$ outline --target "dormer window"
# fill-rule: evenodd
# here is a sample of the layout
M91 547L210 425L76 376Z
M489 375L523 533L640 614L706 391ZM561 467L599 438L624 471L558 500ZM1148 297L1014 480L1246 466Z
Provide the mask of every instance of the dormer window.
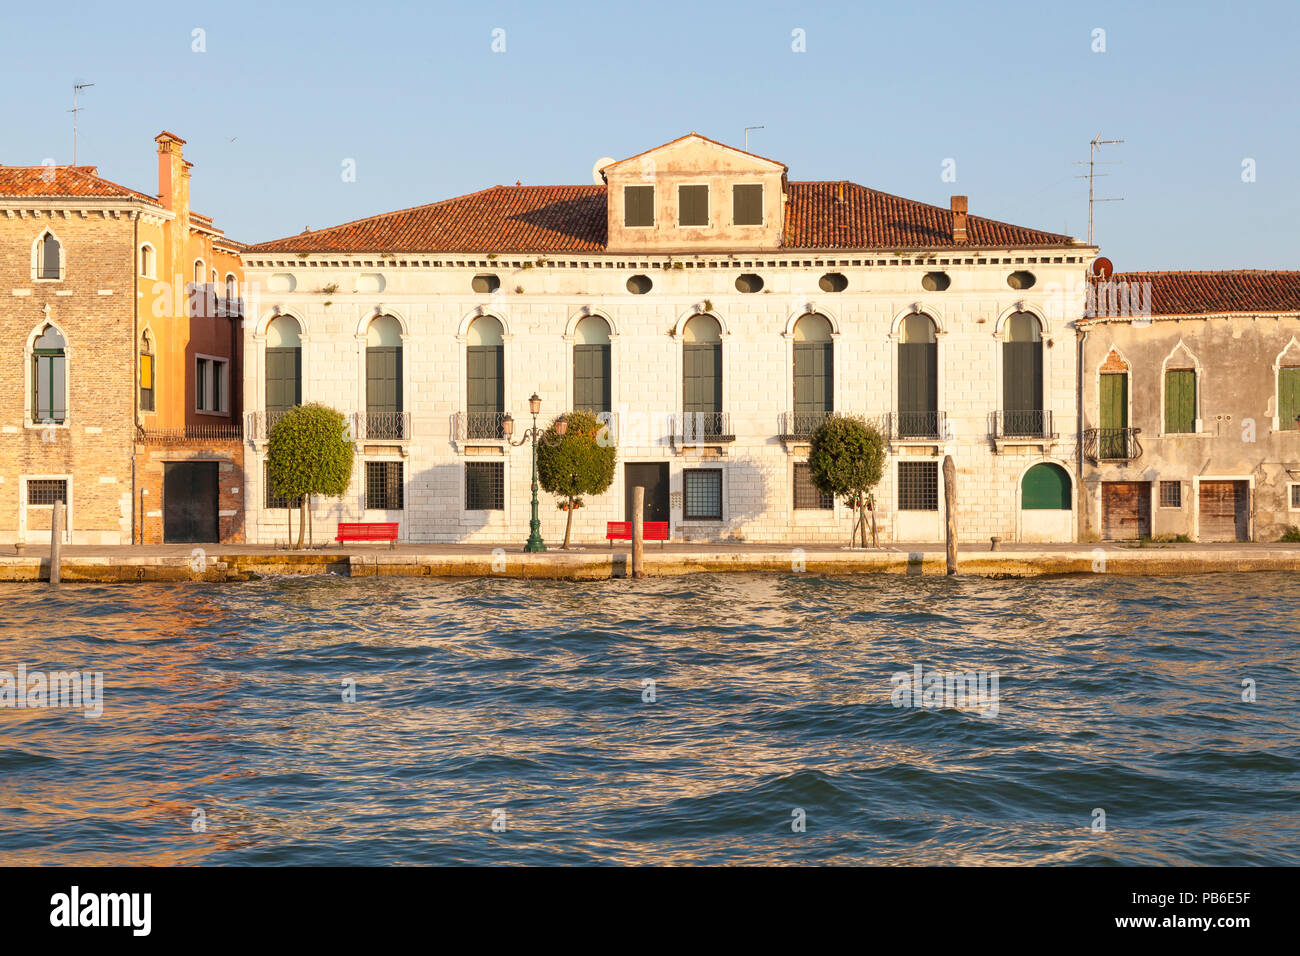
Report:
M654 208L654 199L655 187L651 185L630 185L624 187L624 226L629 227L653 227L655 223Z
M705 185L683 185L678 187L678 203L679 207L678 224L685 227L709 226L709 187Z
M763 184L757 184L737 184L733 186L733 225L764 225L764 205Z

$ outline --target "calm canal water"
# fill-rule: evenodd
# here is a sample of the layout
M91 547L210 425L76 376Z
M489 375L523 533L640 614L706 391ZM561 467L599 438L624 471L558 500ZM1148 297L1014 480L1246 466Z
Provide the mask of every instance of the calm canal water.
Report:
M1000 582L972 579L726 575L579 584L509 580L275 579L240 585L0 586L0 671L103 671L103 715L93 719L73 710L0 708L0 864L350 864L553 863L1300 864L1300 592L1292 575L1255 574L1148 579L1099 576ZM893 707L891 674L933 670L999 672L996 717L965 707ZM1242 680L1255 680L1257 701L1242 702ZM356 702L342 701L347 680L355 680Z

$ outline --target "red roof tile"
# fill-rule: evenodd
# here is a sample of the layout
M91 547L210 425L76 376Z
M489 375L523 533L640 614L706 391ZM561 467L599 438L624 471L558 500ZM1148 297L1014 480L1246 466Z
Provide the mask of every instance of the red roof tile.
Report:
M248 246L248 252L499 252L604 252L607 231L605 186L574 185L570 186L497 186L461 197L363 219L333 227ZM790 182L786 214L785 249L896 249L953 247L949 209L908 200L847 182ZM1065 246L1074 243L1070 237L969 216L967 247Z
M97 174L97 166L0 166L0 198L30 197L35 198L93 198L136 199L155 205L161 205L158 199L101 178Z
M1166 271L1115 273L1111 281L1151 283L1151 315L1190 315L1240 313L1300 312L1300 271L1260 270L1230 270L1226 271Z

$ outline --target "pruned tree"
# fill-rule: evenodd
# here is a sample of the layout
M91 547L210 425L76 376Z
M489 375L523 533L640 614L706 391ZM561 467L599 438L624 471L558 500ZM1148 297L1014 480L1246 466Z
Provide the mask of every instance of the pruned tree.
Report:
M811 434L808 465L811 481L822 492L842 499L854 511L855 519L850 538L851 547L860 528L862 547L867 547L868 512L871 516L872 547L877 543L873 490L882 478L885 459L885 441L879 429L860 416L834 414L826 418Z
M544 490L559 497L558 507L567 512L563 549L569 548L574 510L583 506L582 495L598 495L604 493L614 481L617 451L612 442L600 440L601 431L606 427L591 413L577 411L566 414L567 430L561 438L556 431L556 419L551 423L537 447L538 482Z
M279 419L270 432L267 450L267 471L272 493L291 499L301 499L301 512L297 548L302 548L311 495L340 497L346 493L351 481L354 448L345 417L339 412L317 402L293 408Z

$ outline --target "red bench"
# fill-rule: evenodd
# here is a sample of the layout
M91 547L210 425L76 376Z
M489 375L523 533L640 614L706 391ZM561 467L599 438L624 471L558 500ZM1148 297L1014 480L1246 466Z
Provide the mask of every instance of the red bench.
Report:
M633 535L633 521L613 521L607 523L607 531L606 536L611 548L614 540L631 540ZM669 539L669 522L645 521L643 525L643 539L649 541L659 541L663 548L663 542Z
M343 542L388 541L391 549L395 547L398 534L399 522L357 522L355 523L339 523L337 535L335 539L342 546Z

